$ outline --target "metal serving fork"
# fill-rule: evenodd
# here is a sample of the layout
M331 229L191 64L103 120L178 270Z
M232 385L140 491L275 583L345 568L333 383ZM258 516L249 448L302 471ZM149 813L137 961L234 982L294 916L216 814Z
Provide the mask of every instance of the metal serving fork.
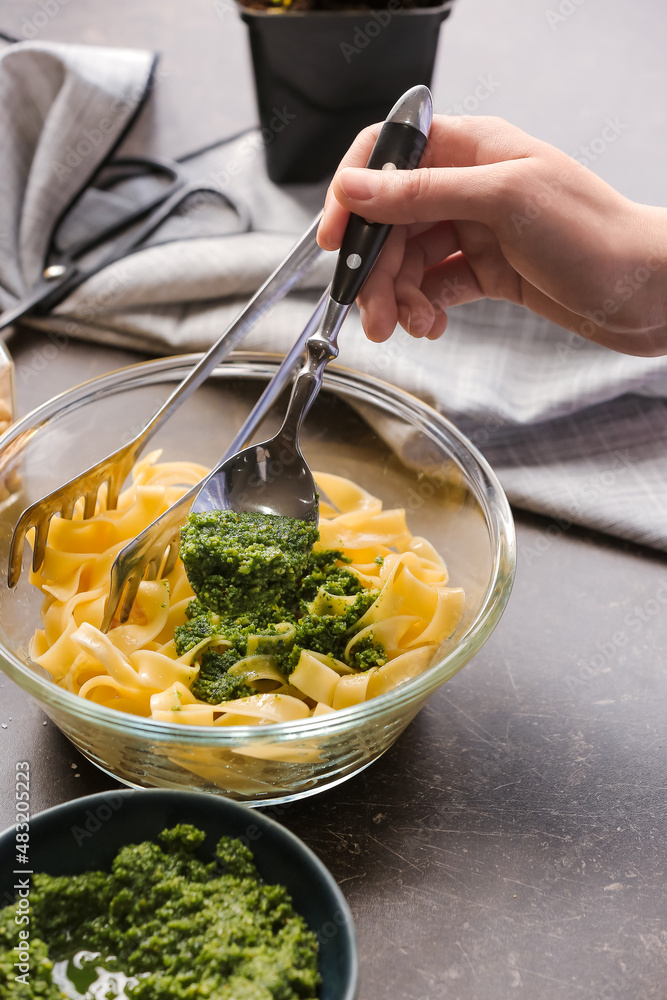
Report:
M12 536L9 555L8 586L13 589L20 577L25 538L28 531L35 529L32 565L35 571L39 570L44 560L50 520L55 514L71 520L78 499L84 497L83 519L91 517L95 511L100 489L104 483L107 488L105 503L107 509L115 509L123 483L142 450L163 423L203 382L218 362L229 354L264 313L285 295L312 266L322 253L316 242L316 234L320 216L318 216L286 257L260 288L236 319L183 380L135 438L81 474L25 509L19 517ZM147 565L154 578L159 568L156 549L152 547L143 567ZM166 551L163 545L161 555Z

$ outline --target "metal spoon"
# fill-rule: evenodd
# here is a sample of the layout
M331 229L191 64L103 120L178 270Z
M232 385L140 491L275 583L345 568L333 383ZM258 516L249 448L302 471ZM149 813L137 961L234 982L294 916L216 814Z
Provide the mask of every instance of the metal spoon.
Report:
M274 514L315 522L318 518L318 494L311 471L300 449L299 438L303 420L319 392L326 365L338 355L337 337L341 326L365 280L373 266L391 229L389 225L370 222L351 214L343 240L320 328L306 343L307 358L295 381L283 423L277 434L261 443L249 446L219 464L205 480L190 510L195 513L217 510ZM405 93L394 106L383 126L366 166L375 169L410 169L418 166L425 147L432 119L432 98L427 86L417 86Z

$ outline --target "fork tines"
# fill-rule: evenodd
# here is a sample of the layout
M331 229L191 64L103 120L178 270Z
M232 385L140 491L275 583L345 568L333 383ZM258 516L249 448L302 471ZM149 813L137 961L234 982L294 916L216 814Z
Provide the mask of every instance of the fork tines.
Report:
M107 485L103 504L108 511L116 508L121 488L134 462L136 448L127 453L127 445L120 450L26 508L19 517L12 536L9 553L8 585L11 589L16 586L21 574L25 539L28 532L34 529L32 568L37 573L44 561L51 519L57 515L68 520L73 518L79 500L83 499L81 510L83 519L88 519L95 514L98 503L102 504L101 487Z

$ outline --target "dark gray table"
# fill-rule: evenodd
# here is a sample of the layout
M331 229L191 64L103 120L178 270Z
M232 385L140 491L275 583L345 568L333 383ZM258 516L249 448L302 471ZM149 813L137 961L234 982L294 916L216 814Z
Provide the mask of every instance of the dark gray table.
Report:
M518 514L519 568L513 597L500 627L471 664L438 692L389 753L365 773L332 791L286 808L279 818L318 852L344 889L356 920L362 972L361 1000L437 1000L509 1000L515 996L549 1000L661 1000L667 995L665 721L667 560L661 555L573 528L565 532L541 518ZM607 116L617 116L628 127L592 166L626 193L648 202L664 199L663 108L666 79L662 41L667 15L650 0L565 3L546 0L461 0L442 40L435 85L436 107L444 111L471 98L481 75L499 84L481 106L468 110L499 113L573 153L597 135ZM221 3L136 0L132 3L69 0L40 32L40 37L160 48L166 55L156 106L145 114L140 127L157 150L175 154L231 132L255 117L243 28ZM34 811L115 784L82 758L18 687L1 679L0 829L11 821L14 762L31 761ZM20 413L57 391L138 358L130 353L70 342L44 370L36 371L42 337L22 333L12 339ZM0 0L0 27L19 32L40 4Z

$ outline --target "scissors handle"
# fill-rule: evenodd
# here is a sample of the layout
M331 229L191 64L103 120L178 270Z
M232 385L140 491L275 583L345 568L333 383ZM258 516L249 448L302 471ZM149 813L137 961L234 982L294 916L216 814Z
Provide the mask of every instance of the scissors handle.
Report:
M52 266L46 268L38 283L20 304L0 316L0 331L13 324L29 313L40 315L47 314L81 284L105 267L137 250L146 239L191 195L202 191L210 193L225 201L237 215L239 221L235 232L246 232L250 227L249 211L230 194L215 187L189 183L176 166L166 161L141 157L129 157L114 161L105 168L138 168L166 176L169 182L159 194L94 234L70 246L66 252L56 253L52 260ZM77 263L80 258L118 234L119 238L92 266L86 267ZM131 231L125 235L123 231L131 227ZM58 273L49 276L50 270Z
M101 172L117 171L118 176L96 184L99 190L110 191L119 180L130 180L134 177L149 175L166 177L168 183L148 201L132 208L127 212L92 235L88 235L73 244L69 245L65 251L60 251L56 244L53 248L56 252L57 259L53 263L72 263L133 225L163 203L186 184L185 176L179 172L178 164L163 159L140 157L121 157L103 165ZM131 172L126 168L134 168Z
M250 218L247 209L229 194L212 186L184 183L159 205L155 209L147 218L124 239L119 240L112 250L93 270L82 273L82 281L102 268L128 255L136 249L182 204L193 194L203 192L213 193L232 207L239 218L239 224L235 232L244 232L249 228Z

